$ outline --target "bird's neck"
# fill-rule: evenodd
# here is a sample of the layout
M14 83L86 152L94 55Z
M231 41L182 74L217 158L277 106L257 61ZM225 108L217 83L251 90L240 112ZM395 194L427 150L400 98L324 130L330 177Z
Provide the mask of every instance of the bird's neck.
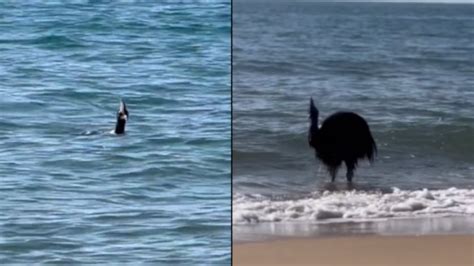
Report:
M319 129L318 121L318 117L311 117L311 123L310 128L311 132L316 133Z
M118 134L123 134L125 131L125 127L126 121L122 119L117 119L117 121L115 129L115 133Z

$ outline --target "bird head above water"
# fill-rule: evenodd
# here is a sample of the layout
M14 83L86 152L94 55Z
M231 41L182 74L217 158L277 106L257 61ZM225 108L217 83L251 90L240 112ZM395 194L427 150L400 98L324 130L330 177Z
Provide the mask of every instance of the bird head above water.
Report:
M115 134L121 134L125 133L125 126L127 121L129 117L129 115L125 102L122 100L121 99L119 110L117 114L117 120L115 130Z

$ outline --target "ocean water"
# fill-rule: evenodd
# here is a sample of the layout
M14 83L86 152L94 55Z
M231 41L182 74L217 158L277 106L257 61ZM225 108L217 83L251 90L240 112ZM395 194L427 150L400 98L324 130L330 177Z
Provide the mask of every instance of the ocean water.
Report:
M72 1L76 4L8 1L0 4L0 214L0 264L60 263L95 264L140 263L180 265L230 264L230 62L230 1L174 3L170 2L126 3L122 1L106 4L96 1ZM126 135L118 136L109 133L114 127L121 97L125 100L130 114Z
M390 220L402 218L463 217L465 224L474 224L474 37L474 5L366 3L253 3L238 1L234 6L233 25L233 218L235 230L246 231L245 225L267 223L275 225L296 223L311 224ZM307 141L309 97L314 98L322 120L334 112L343 110L357 112L367 120L378 147L378 155L373 165L363 160L356 171L353 185L346 184L345 167L341 168L335 184L331 184L328 173L315 156Z

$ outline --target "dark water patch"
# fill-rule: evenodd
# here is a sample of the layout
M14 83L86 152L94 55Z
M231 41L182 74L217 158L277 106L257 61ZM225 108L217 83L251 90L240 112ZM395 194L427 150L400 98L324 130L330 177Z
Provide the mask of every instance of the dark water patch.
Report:
M66 49L79 48L83 48L88 47L81 42L70 37L59 35L49 35L47 36L39 37L39 38L29 41L28 45L29 44L36 45L42 48L53 49Z
M5 244L0 244L0 246L3 250L7 252L11 252L10 254L18 252L24 253L35 252L40 252L52 248L56 250L66 250L77 249L82 247L82 245L66 241L62 241L51 239L49 241L45 241L32 239L33 240L29 240L22 242L16 242ZM43 256L47 257L46 254Z

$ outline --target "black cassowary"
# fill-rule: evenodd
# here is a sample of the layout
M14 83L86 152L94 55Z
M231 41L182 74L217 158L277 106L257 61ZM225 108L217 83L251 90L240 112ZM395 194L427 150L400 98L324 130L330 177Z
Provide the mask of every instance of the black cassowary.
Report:
M352 112L337 112L325 119L320 128L318 126L318 118L319 112L315 105L311 97L309 112L311 122L308 137L310 147L315 149L316 155L327 167L331 176L332 183L334 182L338 169L343 161L347 169L346 177L348 182L351 182L359 159L366 158L372 162L377 151L376 144L372 136L367 122L360 116Z

